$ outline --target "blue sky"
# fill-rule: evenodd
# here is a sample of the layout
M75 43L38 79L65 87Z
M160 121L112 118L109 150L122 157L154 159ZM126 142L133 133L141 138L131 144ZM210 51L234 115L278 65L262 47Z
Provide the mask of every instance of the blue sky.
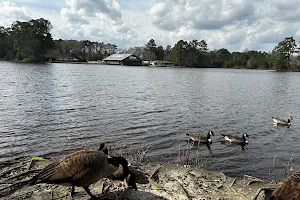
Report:
M156 42L156 44L164 46L168 45L172 46L181 39L189 41L194 39L206 41L210 50L225 48L231 51L257 50L268 51L272 50L278 42L282 41L286 37L293 36L296 41L300 41L300 0L149 0L145 1L139 0L55 0L48 1L35 0L0 0L0 26L9 27L13 22L38 18L48 19L53 24L52 34L54 39L67 39L88 40L115 44L120 48L126 48L138 46L144 46L152 37Z

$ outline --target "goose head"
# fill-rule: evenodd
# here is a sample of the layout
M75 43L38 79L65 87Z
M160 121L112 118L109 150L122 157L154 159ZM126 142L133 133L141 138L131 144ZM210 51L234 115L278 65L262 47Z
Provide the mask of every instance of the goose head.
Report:
M214 136L214 135L213 131L209 131L207 135L207 139L210 144L212 141L210 137L213 136Z
M248 134L246 133L243 134L243 141L244 139L245 143L248 143L248 140L245 138L249 138Z
M125 158L121 157L110 157L112 158L108 158L108 163L109 163L117 167L119 167L119 165L121 165L123 169L123 172L121 176L117 177L113 177L111 176L107 178L111 178L115 180L123 180L125 179L128 185L129 187L130 185L133 189L137 190L136 182L136 178L134 174L128 169L129 164Z

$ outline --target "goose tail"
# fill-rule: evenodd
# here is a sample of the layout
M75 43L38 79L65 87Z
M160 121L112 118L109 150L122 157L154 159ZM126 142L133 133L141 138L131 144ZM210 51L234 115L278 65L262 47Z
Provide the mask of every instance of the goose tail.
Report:
M188 136L190 136L190 134L188 133L185 134Z

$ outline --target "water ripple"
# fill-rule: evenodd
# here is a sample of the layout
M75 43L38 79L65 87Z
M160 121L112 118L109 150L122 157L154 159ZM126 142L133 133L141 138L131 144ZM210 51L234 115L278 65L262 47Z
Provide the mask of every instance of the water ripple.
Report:
M206 133L211 130L215 132L210 153L205 146L201 146L199 151L201 158L210 160L209 168L223 170L226 174L240 176L245 173L262 178L269 178L268 171L276 154L278 170L284 169L283 163L287 163L293 153L295 161L300 158L297 150L299 146L298 135L300 114L297 109L300 95L300 73L273 73L257 70L213 69L178 69L166 68L160 69L143 67L135 68L123 66L53 64L49 65L32 65L0 62L0 91L2 95L0 99L0 132L1 136L0 147L0 162L23 156L34 156L38 155L59 156L83 148L93 148L97 149L100 142L107 141L115 147L124 150L144 145L148 147L147 160L153 162L176 162L179 158L179 150L187 149L187 142L186 133ZM230 132L238 134L247 133L250 137L248 147L244 151L238 146L226 144L220 134ZM272 126L271 116L277 116L286 118L292 116L294 120L290 129ZM193 147L191 157L195 158L197 150ZM293 162L294 169L300 169L300 164Z

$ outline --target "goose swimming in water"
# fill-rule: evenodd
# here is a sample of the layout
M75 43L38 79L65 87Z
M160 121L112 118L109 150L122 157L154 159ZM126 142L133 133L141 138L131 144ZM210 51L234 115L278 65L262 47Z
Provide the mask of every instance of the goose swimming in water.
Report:
M185 134L188 136L188 142L190 142L190 140L193 147L196 142L198 145L202 144L206 144L207 147L209 151L211 151L211 147L210 147L212 143L211 136L212 136L215 134L211 131L210 130L206 136L196 133L198 134L187 134L189 133Z
M242 149L244 149L244 146L248 144L248 142L247 138L249 138L248 134L244 133L242 136L242 137L237 136L235 135L225 134L221 134L224 138L227 141L232 144L237 144L242 146Z
M187 135L189 140L193 142L201 143L205 144L210 143L210 144L212 143L211 136L214 136L214 133L211 131L210 130L206 136L199 134L188 134L187 132L186 136Z
M125 158L121 157L113 157L109 158L103 151L87 150L81 150L68 155L60 160L54 162L48 165L41 170L36 176L32 178L31 184L45 183L52 184L59 184L63 185L72 186L70 195L73 199L74 191L74 186L83 187L93 200L97 198L90 191L88 187L101 179L112 175L118 170L120 165L122 166L123 170L123 174L122 178L126 177L130 175L129 180L129 186L131 186L135 189L137 189L135 181L135 176L128 168L128 163Z
M288 120L281 119L276 117L272 117L273 121L273 124L277 126L285 126L289 127L291 124L291 120L293 120L293 118L291 117L288 118Z

